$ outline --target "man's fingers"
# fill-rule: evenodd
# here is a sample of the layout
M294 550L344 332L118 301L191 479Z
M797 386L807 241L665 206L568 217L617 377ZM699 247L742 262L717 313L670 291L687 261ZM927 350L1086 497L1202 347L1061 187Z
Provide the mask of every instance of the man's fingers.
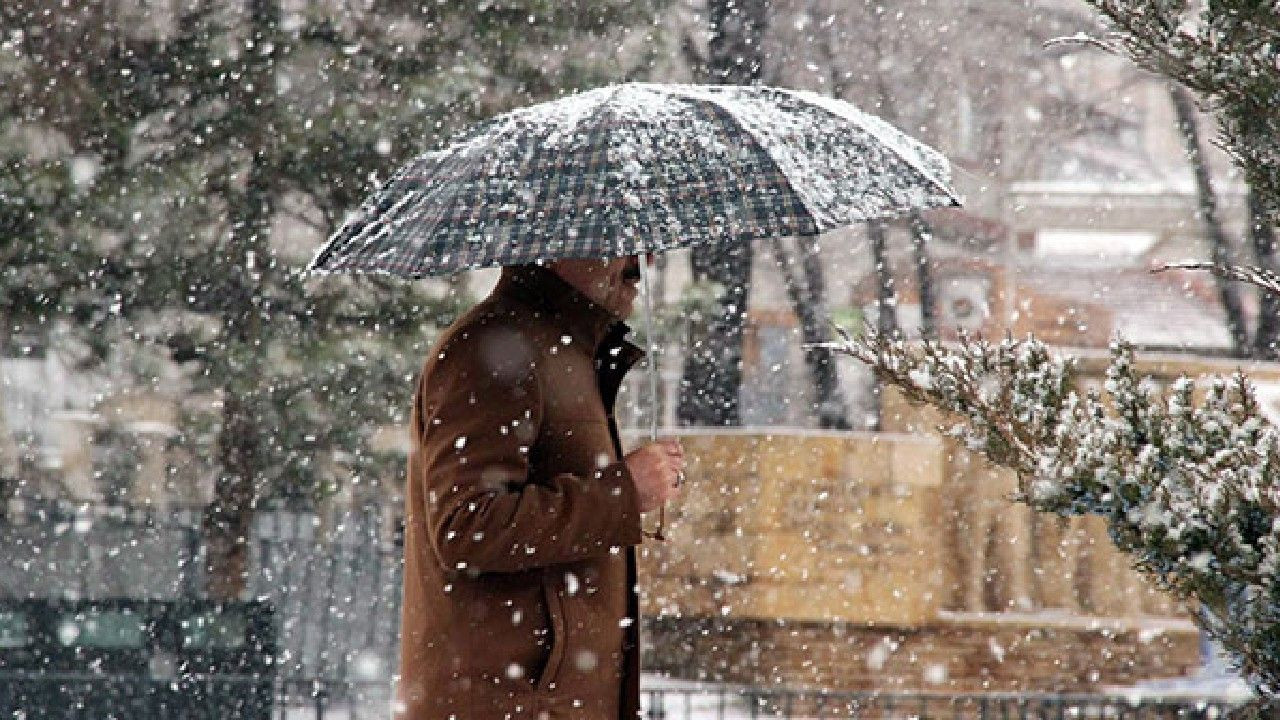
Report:
M682 448L677 440L667 440L662 442L663 446L667 450L666 455L668 462L672 464L676 472L683 472L687 466L686 457Z
M680 494L684 479L685 460L682 449L675 440L665 439L641 446L627 455L626 460L635 478L640 497L640 506L642 513L657 509Z

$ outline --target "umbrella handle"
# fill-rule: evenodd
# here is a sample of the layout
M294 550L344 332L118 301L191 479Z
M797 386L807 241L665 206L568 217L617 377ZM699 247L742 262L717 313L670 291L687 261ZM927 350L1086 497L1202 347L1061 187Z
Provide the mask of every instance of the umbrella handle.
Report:
M657 359L654 345L652 300L650 278L651 268L643 255L640 260L641 277L643 289L643 304L646 338L646 363L648 372L650 408L649 416L649 437L651 442L656 442L658 435L658 406ZM667 540L664 533L665 519L665 505L659 507L659 517L656 530L646 535L659 541Z

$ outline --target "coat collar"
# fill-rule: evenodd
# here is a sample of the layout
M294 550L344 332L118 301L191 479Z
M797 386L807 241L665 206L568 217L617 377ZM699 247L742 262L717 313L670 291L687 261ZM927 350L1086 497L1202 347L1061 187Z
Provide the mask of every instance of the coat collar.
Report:
M631 329L606 309L594 302L546 267L535 265L505 267L494 294L515 298L554 317L564 325L565 331L594 351L608 338L620 341Z
M608 413L612 415L613 402L624 376L646 353L624 337L630 332L630 327L566 282L552 271L542 266L529 265L505 268L494 295L512 298L537 310L546 312L565 325L563 330L592 350L602 399Z

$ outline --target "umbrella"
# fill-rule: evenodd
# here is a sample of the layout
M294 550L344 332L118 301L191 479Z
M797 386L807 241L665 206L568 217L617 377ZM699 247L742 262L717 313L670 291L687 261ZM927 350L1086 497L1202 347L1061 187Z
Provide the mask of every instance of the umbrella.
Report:
M308 269L318 271L378 272L413 278L487 266L523 264L559 258L633 255L769 236L812 235L855 222L900 214L919 208L960 204L948 186L949 165L938 152L843 101L809 92L758 86L712 86L630 83L596 89L501 115L471 128L441 150L425 153L398 170L322 247Z
M525 264L562 258L638 255L680 248L746 242L755 237L813 235L856 222L907 213L913 209L960 204L949 185L949 165L941 154L848 103L815 93L772 87L629 83L599 88L506 113L468 129L442 149L422 154L395 172L321 248L307 269L316 272L372 272L414 278L488 266ZM646 326L652 322L647 266L643 274ZM656 367L649 361L650 393L656 401ZM651 414L650 437L657 438L657 412Z

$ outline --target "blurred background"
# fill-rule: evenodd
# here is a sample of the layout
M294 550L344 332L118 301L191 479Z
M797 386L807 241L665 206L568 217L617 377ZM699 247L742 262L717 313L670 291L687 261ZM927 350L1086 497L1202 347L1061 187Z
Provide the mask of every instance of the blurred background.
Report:
M856 333L864 323L916 337L1035 335L1082 358L1086 385L1100 383L1108 342L1118 334L1136 344L1154 378L1248 368L1272 418L1280 407L1276 307L1205 274L1148 272L1161 263L1215 257L1274 267L1273 246L1249 241L1255 208L1244 180L1212 141L1213 126L1184 91L1097 47L1053 39L1105 32L1095 10L1079 0L915 0L881 4L859 0L243 0L9 0L0 11L0 567L0 671L22 667L47 620L69 653L44 692L95 672L120 676L112 693L139 698L204 662L209 673L249 677L260 716L385 716L396 656L407 419L415 375L439 331L494 284L494 270L409 284L382 278L303 278L298 271L356 204L397 166L471 123L512 108L617 81L757 83L807 89L845 99L944 152L966 205L811 237L758 240L748 254L676 251L655 260L653 355L661 380L656 404L637 371L619 401L634 438L656 412L664 432L683 436L694 465L666 543L646 545L642 566L648 710L653 717L848 714L984 716L1027 705L1108 714L1143 701L1171 710L1237 702L1248 691L1219 666L1183 608L1146 583L1113 548L1101 521L1040 516L1007 500L1015 481L933 430L943 419L907 405L852 360L803 347L830 336L828 319ZM146 644L135 618L163 618L183 640L161 650ZM209 684L200 699L212 708L235 692Z

